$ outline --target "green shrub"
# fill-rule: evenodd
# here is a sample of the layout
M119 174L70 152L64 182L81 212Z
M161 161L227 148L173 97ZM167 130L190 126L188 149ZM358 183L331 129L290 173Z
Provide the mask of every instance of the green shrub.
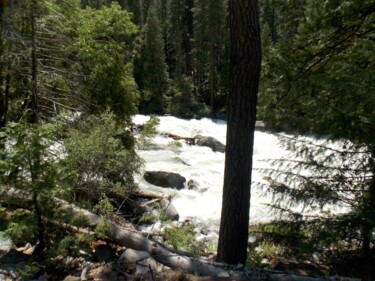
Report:
M175 226L165 228L163 232L165 241L168 245L172 246L176 250L181 250L189 252L195 254L200 255L205 252L205 244L201 241L197 241L194 231L194 224L189 224L182 227L173 227Z
M64 142L67 152L67 158L68 164L71 170L75 171L77 178L76 183L72 191L73 200L84 200L90 203L91 206L99 202L102 194L116 196L125 196L135 188L133 177L134 173L139 171L142 164L141 160L135 152L134 147L128 148L124 147L121 140L115 136L121 131L121 127L116 123L114 115L108 112L98 116L89 116L68 132L67 137Z

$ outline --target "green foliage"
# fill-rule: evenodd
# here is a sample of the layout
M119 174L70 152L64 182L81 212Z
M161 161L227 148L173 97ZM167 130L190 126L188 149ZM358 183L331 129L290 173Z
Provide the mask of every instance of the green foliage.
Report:
M98 203L94 207L93 211L100 214L103 216L107 217L112 213L116 210L115 209L108 198L108 197L103 194L101 198Z
M130 14L121 8L118 4L114 2L109 6L103 6L99 9L95 9L88 7L78 14L77 35L77 55L82 67L78 70L83 74L86 80L82 81L84 86L84 90L89 96L89 100L91 112L104 112L108 107L119 117L129 120L131 114L135 114L138 101L137 86L133 78L132 49L132 40L137 32L137 28L131 21Z
M155 5L151 5L149 9L146 23L142 30L142 40L140 53L137 62L138 76L138 83L142 91L142 101L141 108L143 112L159 114L164 113L166 103L165 105L164 97L168 91L168 77L167 66L165 61L164 44L160 27L160 22L157 16Z
M0 182L3 184L10 184L20 189L43 194L61 195L65 193L72 179L72 174L67 171L63 163L62 155L58 155L58 153L52 145L58 145L55 139L58 128L52 124L28 125L10 123L5 129L7 138L2 140L6 143L7 148L1 151L0 169L1 171Z
M19 221L19 217L17 222L13 222L9 223L5 232L6 234L7 235L11 237L15 244L19 243L24 244L27 242L33 241L33 243L36 239L37 233L38 233L38 229L36 225L35 218L30 216L27 218L23 218Z
M263 74L260 101L260 113L262 118L273 123L277 126L287 123L294 128L324 134L329 134L337 138L345 137L358 144L372 142L370 129L375 122L373 118L372 109L375 104L374 95L368 94L371 93L374 68L373 52L369 46L374 37L373 24L374 14L371 1L341 1L321 0L319 5L314 1L306 1L296 7L291 2L287 5L282 1L273 1L273 8L283 14L275 18L277 26L281 21L283 26L288 26L288 37L280 31L274 44L267 47L263 68ZM289 17L292 11L298 14L293 19ZM292 5L289 9L283 10L283 6Z
M110 113L104 113L99 116L89 116L80 122L77 127L70 130L67 137L64 142L68 154L66 158L69 168L76 172L77 179L72 192L74 200L83 199L96 204L102 195L118 194L122 196L130 192L134 187L133 173L137 172L142 164L133 147L128 149L124 147L120 139L115 136L121 129L114 120L115 116Z
M176 250L182 250L199 255L205 252L205 246L203 241L197 241L194 231L195 226L193 224L189 224L181 227L172 227L174 226L167 227L163 230L163 234L165 239L165 242L170 245Z
M151 225L155 223L159 220L160 220L160 214L156 214L152 212L147 212L146 214L145 212L139 220L139 224L147 225Z
M185 76L179 76L174 82L172 86L170 95L171 95L169 102L168 108L168 112L175 115L180 116L187 116L191 117L194 113L198 111L199 106L194 96L194 90L192 80Z
M137 142L138 148L145 148L150 145L150 139L157 135L159 133L158 132L157 128L160 122L160 120L154 115L150 115L150 117L148 121L142 125L139 136Z
M272 161L273 168L263 170L263 172L269 174L268 183L262 186L264 193L272 195L273 201L272 206L283 220L289 219L289 223L284 223L283 230L279 224L277 232L284 231L284 237L288 236L297 239L295 231L299 232L303 230L305 236L300 238L304 241L305 249L314 249L322 251L333 244L336 248L345 243L357 249L364 246L369 229L373 229L375 225L373 208L371 206L371 201L373 181L373 172L372 167L368 160L372 154L366 146L358 146L348 141L341 141L341 143L325 142L316 140L288 137L284 136L283 141L289 150L293 151L298 160L280 160ZM297 247L295 240L290 243Z
M97 237L99 238L103 238L107 236L107 222L104 218L100 223L95 226L95 230L94 230Z
M83 234L71 234L64 236L58 243L56 249L56 254L60 255L71 256L80 256L80 251L85 250L88 252L90 251L89 244L93 238Z
M74 179L74 176L66 166L62 155L58 153L56 138L58 127L51 124L39 124L29 125L10 123L3 131L7 137L3 139L5 149L0 151L0 184L7 184L20 190L28 191L32 198L32 211L30 214L14 213L12 219L8 218L7 232L13 237L15 241L28 242L36 238L37 233L40 240L43 230L40 222L41 216L54 219L60 215L56 211L56 209L48 198L51 196L63 197L67 195Z

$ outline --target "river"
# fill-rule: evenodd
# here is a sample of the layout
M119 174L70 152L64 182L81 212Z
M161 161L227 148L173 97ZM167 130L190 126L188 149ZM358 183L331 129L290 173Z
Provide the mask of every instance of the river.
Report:
M179 173L188 181L192 179L199 183L199 191L185 189L178 191L171 188L163 188L152 185L145 181L141 175L136 176L136 180L141 189L170 194L174 197L172 201L180 216L180 220L191 219L199 225L204 225L212 236L216 237L219 227L222 198L223 178L225 153L213 152L210 148L186 144L183 140L177 145L172 139L159 135L151 140L152 146L138 151L139 155L146 161L142 171L162 171ZM199 135L213 137L225 144L226 138L226 122L222 120L216 120L207 118L186 120L170 116L161 116L158 131L162 133L169 133L186 137L192 137ZM281 147L275 134L256 131L253 161L254 168L265 168L268 164L261 160L287 157L288 152ZM271 199L266 197L256 190L252 190L250 217L250 223L270 221L273 217L270 210L265 207L265 203L270 203ZM134 124L143 124L149 117L137 114L133 119ZM259 171L255 169L252 174L252 180L258 182L263 180Z

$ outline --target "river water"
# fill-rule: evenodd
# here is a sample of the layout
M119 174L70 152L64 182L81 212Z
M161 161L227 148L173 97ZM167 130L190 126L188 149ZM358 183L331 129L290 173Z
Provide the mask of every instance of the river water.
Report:
M173 139L159 135L151 140L152 145L137 152L145 160L144 171L162 171L179 173L188 181L192 179L199 183L199 190L191 190L185 189L178 191L174 189L158 187L150 184L139 175L135 178L141 189L169 194L173 196L172 202L180 216L180 220L191 219L209 230L212 235L216 236L219 229L220 216L222 199L223 178L225 153L213 152L210 148L186 144L183 140L177 145ZM216 120L206 118L187 120L169 116L161 116L158 129L159 133L168 133L186 137L192 137L199 135L213 137L225 144L226 138L226 121ZM256 131L253 164L254 168L261 168L267 167L267 163L261 160L270 159L276 159L288 156L288 152L279 145L277 135ZM268 221L274 217L264 205L271 202L270 198L265 197L256 190L252 190L251 205L250 211L251 223ZM136 124L142 124L150 118L142 115L136 115L132 121ZM252 174L252 180L256 182L262 181L262 174L255 169Z

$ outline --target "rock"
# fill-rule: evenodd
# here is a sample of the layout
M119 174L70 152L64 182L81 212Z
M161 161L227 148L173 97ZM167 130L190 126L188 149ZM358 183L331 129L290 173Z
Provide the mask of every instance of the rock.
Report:
M199 186L198 182L192 179L188 181L187 186L189 190L197 190Z
M91 269L88 274L88 280L92 280L111 281L119 281L120 279L119 273L115 270L113 265L111 264L103 264L98 267Z
M128 263L135 264L136 266L136 275L144 275L150 272L150 267L153 272L157 272L157 266L156 261L152 258L151 258L149 253L144 251L139 251L132 249L129 248L124 251L120 257L118 262L123 265L125 265Z
M7 237L4 232L0 231L0 258L11 250L14 245L12 240L10 239L12 238Z
M209 147L215 152L220 152L224 153L225 151L225 145L220 142L214 138L212 137L197 136L195 137L197 140L196 145Z
M108 245L98 245L95 249L94 255L94 259L98 262L109 262L113 261L117 259L116 253L114 249Z
M165 218L174 221L178 221L179 219L179 214L178 212L172 203L172 202L166 199L162 199L160 202L161 207L165 216Z
M79 277L69 275L65 277L64 281L81 281L81 278Z
M159 171L146 171L144 175L144 179L148 182L152 184L157 186L164 187L176 188L179 190L184 188L184 183L186 182L186 178L176 173Z
M266 125L264 121L257 120L255 126L255 130L262 132L266 132L267 130Z

